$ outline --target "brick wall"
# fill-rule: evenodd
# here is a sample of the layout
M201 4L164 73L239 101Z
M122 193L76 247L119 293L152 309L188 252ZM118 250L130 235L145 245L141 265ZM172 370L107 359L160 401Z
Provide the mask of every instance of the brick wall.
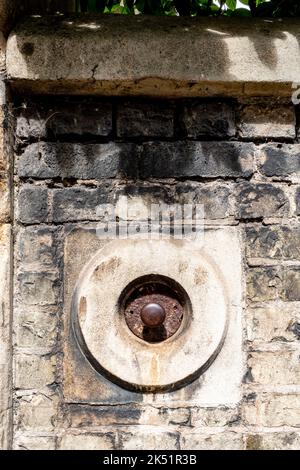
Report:
M300 373L299 363L300 315L300 224L300 172L299 111L287 102L260 98L247 101L207 99L173 101L50 97L33 100L22 99L15 103L15 128L16 140L14 166L15 246L14 309L14 449L33 448L210 449L300 448ZM63 346L65 340L63 307L64 277L64 244L66 235L74 226L93 226L97 221L96 207L101 203L112 202L120 195L139 196L145 201L175 203L195 202L204 204L206 225L234 225L242 233L244 286L243 348L247 361L242 387L243 398L236 407L192 407L187 399L177 406L164 407L132 399L132 403L120 404L67 403L64 397Z

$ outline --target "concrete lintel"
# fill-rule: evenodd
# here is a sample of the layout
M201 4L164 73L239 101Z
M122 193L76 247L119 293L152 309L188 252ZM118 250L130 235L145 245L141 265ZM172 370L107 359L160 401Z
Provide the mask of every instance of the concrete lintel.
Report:
M252 19L153 17L141 16L101 15L29 17L19 24L9 36L7 47L7 73L14 89L38 93L126 95L144 95L178 97L183 96L229 95L268 95L291 96L293 83L300 82L300 22L293 19L280 20Z

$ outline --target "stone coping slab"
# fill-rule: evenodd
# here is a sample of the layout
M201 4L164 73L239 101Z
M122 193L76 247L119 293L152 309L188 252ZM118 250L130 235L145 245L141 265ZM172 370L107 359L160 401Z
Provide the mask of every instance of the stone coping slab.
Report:
M227 95L233 96L248 95L291 96L293 92L292 86L300 82L300 24L298 19L281 19L193 18L108 15L68 15L30 17L19 23L9 36L7 46L7 73L13 89L33 93L93 94L112 95L141 95L169 97Z

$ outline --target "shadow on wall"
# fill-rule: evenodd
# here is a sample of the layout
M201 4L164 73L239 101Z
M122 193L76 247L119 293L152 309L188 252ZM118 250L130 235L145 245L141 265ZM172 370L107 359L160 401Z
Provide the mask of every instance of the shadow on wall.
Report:
M157 141L140 144L111 142L99 144L75 143L54 143L38 142L31 145L18 157L18 173L21 178L76 180L107 180L112 179L132 181L154 179L158 180L175 179L193 179L200 180L204 178L227 177L250 177L253 170L253 146L247 143L231 142L195 142L187 141L165 142Z
M45 14L54 13L58 11L69 12L74 12L76 7L76 0L20 0L16 0L18 12L19 15L24 14Z
M32 18L15 29L22 32L17 38L18 47L30 77L43 78L41 73L48 74L54 80L60 78L71 80L81 79L93 82L97 80L136 80L159 79L184 82L243 81L235 75L235 70L247 71L247 77L253 76L253 80L259 80L260 69L251 70L251 66L260 62L263 68L275 71L278 64L278 41L294 41L292 54L300 49L300 31L297 19L288 19L288 34L285 30L286 23L276 19L195 18L109 15L75 15ZM40 35L48 36L47 49L51 43L52 51L43 51L43 45L35 43ZM66 57L71 53L77 62L70 67L66 64ZM39 60L39 54L43 54L43 61ZM79 48L74 56L74 46ZM71 37L75 41L71 43L67 40ZM241 42L234 41L237 37Z

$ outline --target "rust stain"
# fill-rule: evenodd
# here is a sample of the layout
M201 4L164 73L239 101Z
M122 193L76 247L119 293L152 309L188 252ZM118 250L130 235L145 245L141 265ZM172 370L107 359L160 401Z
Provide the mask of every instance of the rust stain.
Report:
M150 375L151 379L151 383L156 384L158 381L158 360L156 356L157 355L153 355L151 361Z
M87 310L87 302L86 297L82 297L80 298L79 307L79 317L80 323L83 323L85 321Z
M198 267L200 268L196 268L194 272L194 280L196 284L204 284L207 280L207 272L205 272L202 268Z
M186 271L188 268L188 262L184 261L185 262L181 262L179 265L179 271L182 272Z
M121 263L121 259L117 257L113 257L109 259L109 260L102 263L97 267L94 273L94 277L95 276L97 280L103 280L109 272L114 271Z

